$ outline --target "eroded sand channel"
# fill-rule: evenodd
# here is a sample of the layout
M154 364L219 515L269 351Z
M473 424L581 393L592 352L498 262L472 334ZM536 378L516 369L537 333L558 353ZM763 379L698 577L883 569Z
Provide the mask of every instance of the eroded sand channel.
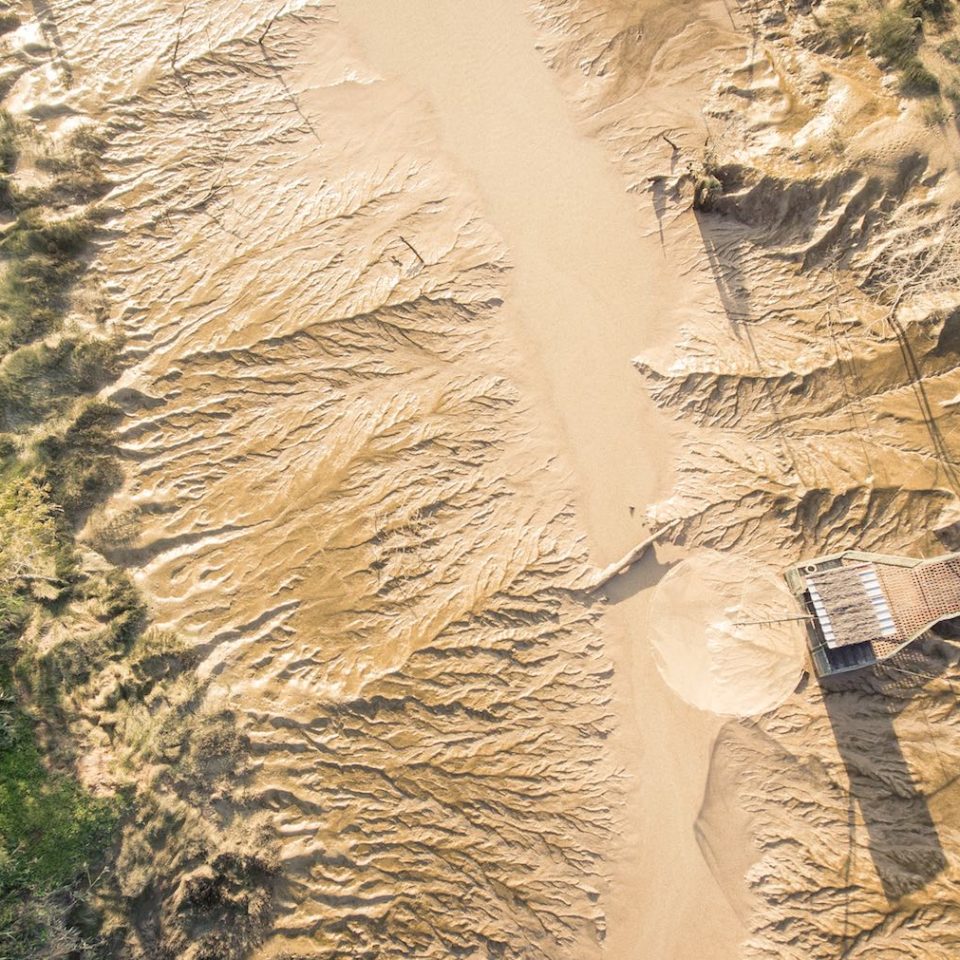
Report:
M410 0L400 9L388 0L340 0L341 20L373 67L402 82L432 113L441 143L459 171L471 177L485 216L505 239L511 268L507 309L526 346L527 391L542 396L538 417L554 412L567 442L566 459L576 468L579 516L587 524L591 557L603 565L642 537L644 507L665 495L673 453L668 423L650 403L630 358L673 337L678 304L691 301L690 278L665 259L652 209L632 201L601 143L582 135L557 83L537 52L537 38L522 5L502 0ZM617 756L627 771L630 790L620 862L607 865L614 885L605 908L609 922L606 956L663 960L684 957L710 943L712 960L734 956L741 928L705 863L694 834L710 750L718 720L685 706L661 683L650 650L646 627L649 593L639 588L654 582L660 570L655 567L636 571L611 593L613 605L604 619L608 653L616 663Z
M604 157L602 146L581 135L548 69L537 56L535 33L521 5L501 0L461 3L456 0L409 0L401 8L388 0L344 0L339 5L343 25L360 43L367 61L428 99L444 146L461 170L472 176L486 215L505 239L512 267L510 304L546 381L549 399L557 412L579 475L582 507L589 521L595 560L619 555L641 535L643 507L656 496L671 458L663 435L652 436L651 406L629 361L655 337L656 302L665 295L656 268L663 258L624 196L625 185Z

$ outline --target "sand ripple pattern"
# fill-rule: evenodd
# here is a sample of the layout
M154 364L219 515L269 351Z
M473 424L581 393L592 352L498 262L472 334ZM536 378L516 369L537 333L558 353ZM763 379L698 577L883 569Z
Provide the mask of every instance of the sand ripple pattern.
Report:
M114 4L94 17L85 4L56 4L57 60L71 69L63 97L82 96L112 129L113 240L100 268L114 295L131 365L109 396L124 409L119 444L129 477L119 496L87 525L87 540L137 574L157 624L180 634L199 652L203 711L230 711L252 754L230 789L215 791L195 814L225 850L256 822L281 867L260 955L325 957L590 956L603 932L597 857L610 826L611 795L600 747L608 731L608 674L593 613L575 588L586 558L570 511L565 476L511 378L513 359L497 312L505 291L505 251L459 183L437 160L428 125L403 92L377 79L352 53L327 8L288 4L277 19L259 3L194 4ZM180 876L214 854L191 853L177 831L149 854L166 874L143 901L170 896ZM144 953L173 936L152 913L137 932Z
M804 555L854 548L914 553L958 549L955 405L960 391L958 182L947 138L924 130L916 103L907 108L879 84L875 66L824 55L822 26L804 12L761 2L715 16L706 6L632 5L590 0L542 0L537 6L547 57L562 74L592 126L657 216L667 264L674 265L692 293L677 299L675 340L635 362L660 407L685 425L674 495L654 511L662 521L677 517L683 543L754 557L780 569ZM825 693L811 683L762 720L728 723L717 740L697 832L702 850L750 933L741 955L751 958L944 958L957 956L956 785L960 739L954 710L960 652L952 639L929 639L887 674ZM757 851L744 893L740 844L730 842L733 811L747 811ZM692 210L692 186L708 158L724 192L709 213ZM705 155L703 111L713 157Z

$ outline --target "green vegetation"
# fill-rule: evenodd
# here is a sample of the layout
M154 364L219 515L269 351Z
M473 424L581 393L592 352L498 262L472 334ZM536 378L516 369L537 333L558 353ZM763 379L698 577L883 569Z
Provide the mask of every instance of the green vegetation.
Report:
M83 216L52 220L28 207L19 216L13 227L0 243L0 254L5 254L8 261L4 277L0 284L0 315L4 319L0 328L0 350L4 353L54 331L63 312L65 290L76 280L83 268L80 257L89 236L90 224Z
M211 816L211 793L241 802L249 744L229 711L202 709L204 686L188 669L194 659L175 636L147 628L143 602L126 574L76 549L73 532L89 518L103 553L133 545L142 519L140 507L99 524L90 512L122 479L113 439L120 410L94 396L120 372L120 342L101 327L103 314L89 288L80 288L99 223L96 201L109 189L99 166L105 143L86 128L53 145L39 127L20 124L0 109L0 358L0 960L107 958L125 935L123 914L131 901L156 904L150 949L163 956L180 956L185 944L200 944L197 957L239 957L255 938L271 905L273 866L260 856L266 840L239 837L225 849L211 850L197 810ZM129 789L129 802L90 795L78 778L78 753L103 744L103 769ZM185 865L197 866L180 907L169 913ZM175 866L157 855L173 832L178 836ZM158 795L184 799L171 811ZM151 772L148 785L133 781L146 767ZM96 755L87 769L100 769Z
M6 727L0 762L0 911L8 895L26 887L38 893L45 893L71 882L79 871L101 859L103 849L109 843L119 812L117 801L92 797L69 777L49 772L42 763L31 723L22 716Z
M944 95L952 104L955 111L960 108L960 81L954 80L944 88Z
M920 41L919 24L916 19L906 14L902 8L888 8L881 11L870 25L868 33L868 49L871 55L876 56L896 66L908 61L915 56Z
M918 19L922 22L928 22L933 21L939 24L943 24L948 20L952 7L952 0L903 0L902 9L910 17Z
M107 493L119 484L122 475L116 460L112 430L120 412L110 404L89 400L77 407L74 419L64 428L52 433L36 444L34 455L34 467L50 485L55 499L60 505L68 520L77 520Z
M21 650L15 666L15 677L34 700L55 714L61 692L79 687L107 662L118 660L128 653L145 619L145 611L139 595L126 575L119 570L110 570L100 576L83 578L69 590L71 602L84 605L89 615L81 629L64 633L58 642L45 645L40 653L30 649Z
M939 45L939 51L943 57L951 63L960 65L960 39L956 38L950 38Z
M951 114L940 99L936 99L928 102L924 105L923 112L923 119L926 126L933 127L939 127L945 125L950 118Z
M867 51L898 71L902 92L923 95L933 94L939 91L939 81L920 60L918 53L922 39L922 17L910 15L904 7L889 7L884 9L871 21L867 33Z
M74 526L120 478L111 435L118 411L90 396L119 373L119 341L64 326L76 282L84 273L96 219L87 206L107 190L97 160L104 144L95 136L81 129L56 149L0 110L0 213L8 224L0 240L0 800L0 958L91 955L99 921L85 898L91 874L111 851L122 806L117 799L91 796L71 773L76 759L65 733L69 698L109 664L122 660L137 645L144 620L143 604L128 578L118 570L86 570L73 545ZM24 164L36 171L26 189L17 173ZM96 330L96 314L83 323L86 330ZM0 14L0 31L11 26Z
M890 4L875 0L840 0L830 6L824 32L832 46L842 53L848 53L863 44L870 55L897 74L901 93L907 96L933 97L940 93L942 83L949 89L958 78L939 76L930 69L922 57L923 49L932 49L928 39L952 29L954 0L896 0ZM960 64L960 40L951 37L942 41L937 49L950 64ZM945 107L933 108L924 111L925 120L932 124L942 122L947 115Z

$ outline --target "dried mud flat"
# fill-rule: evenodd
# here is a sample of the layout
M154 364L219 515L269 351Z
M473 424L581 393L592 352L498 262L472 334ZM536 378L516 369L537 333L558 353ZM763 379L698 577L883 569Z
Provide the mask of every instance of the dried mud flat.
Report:
M135 573L157 628L179 637L197 666L134 700L97 691L74 725L91 752L90 777L108 777L111 762L136 779L139 817L126 826L111 893L103 895L130 957L570 957L635 955L627 935L605 936L644 874L669 869L668 861L623 864L624 782L659 778L622 736L610 643L615 620L582 592L589 563L583 474L533 390L510 305L512 256L471 185L438 144L435 121L402 84L380 77L326 4L225 2L178 6L140 1L96 8L81 2L38 3L6 42L14 81L6 105L56 134L86 116L109 133L107 220L92 273L125 340L126 371L103 395L123 410L117 436L125 483L81 532L88 549ZM867 56L837 57L822 49L811 11L776 7L541 0L529 10L546 61L583 128L619 171L670 279L671 311L655 320L634 374L681 436L671 494L650 510L651 522L680 520L671 537L682 551L719 550L778 568L806 553L853 547L914 551L956 544L956 481L949 422L960 388L956 135L923 125L916 103L902 103ZM713 745L699 819L688 827L738 917L734 949L672 931L656 956L748 957L953 957L957 938L955 784L960 763L952 684L960 680L956 646L931 639L895 677L826 694L808 684L763 718L725 721ZM693 186L708 173L721 188L706 212L692 210ZM199 731L185 748L170 731L187 717ZM670 905L643 903L641 924Z

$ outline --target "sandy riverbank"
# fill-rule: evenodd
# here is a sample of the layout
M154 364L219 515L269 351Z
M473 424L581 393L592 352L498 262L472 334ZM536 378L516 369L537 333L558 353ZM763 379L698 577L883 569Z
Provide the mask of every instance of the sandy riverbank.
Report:
M102 129L109 193L101 202L87 290L103 332L123 335L124 373L105 389L122 478L79 533L86 551L128 570L146 599L151 626L176 655L178 673L140 688L108 667L67 719L92 778L129 783L134 807L97 900L123 956L313 957L368 956L755 960L870 955L953 959L956 923L957 647L945 640L918 651L922 689L868 684L828 695L780 670L764 716L733 720L692 706L717 707L697 643L653 647L652 600L677 561L715 551L777 571L801 555L853 546L929 552L958 543L953 415L959 394L956 131L897 89L863 50L823 46L823 9L567 0L405 2L291 3L271 12L248 0L184 6L129 0L95 12L81 0L56 0L7 33L9 110L55 137L80 122ZM667 519L673 540L594 600L581 589L587 577ZM710 209L692 210L693 184L710 179Z
M485 214L504 240L510 265L507 311L527 352L521 363L532 395L540 398L536 416L558 425L571 464L579 516L585 520L591 559L599 567L618 557L643 534L647 508L670 492L674 443L671 421L654 407L631 363L634 356L670 343L684 307L697 292L664 250L655 211L630 200L627 183L598 142L578 128L574 106L564 100L557 75L548 70L538 50L534 25L516 5L495 0L469 5L429 0L406 4L401 18L391 4L349 0L340 4L342 20L371 64L424 99L439 132L439 144L476 189ZM609 590L612 602L602 621L607 652L614 662L617 765L622 768L629 796L622 813L628 841L611 852L611 882L605 902L610 957L678 957L711 942L713 960L733 955L742 928L703 859L694 832L717 720L685 706L666 690L653 661L648 587L659 578L656 564L646 564Z

